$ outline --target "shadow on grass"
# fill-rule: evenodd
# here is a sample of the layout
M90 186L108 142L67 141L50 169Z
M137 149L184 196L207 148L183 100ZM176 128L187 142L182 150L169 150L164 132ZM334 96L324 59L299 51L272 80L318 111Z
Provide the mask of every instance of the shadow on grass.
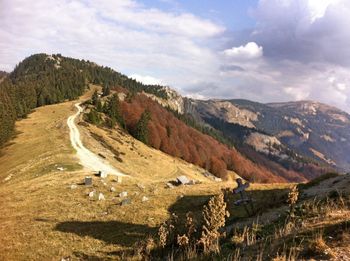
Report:
M253 217L264 212L269 209L276 208L283 206L286 206L286 202L288 195L289 189L271 189L269 190L259 190L247 191L247 196L253 199L253 208L254 210L252 218ZM186 213L191 212L193 213L195 217L200 218L202 214L203 206L207 204L210 199L213 195L199 195L191 196L193 195L180 198L173 204L168 208L169 213L176 213L177 216L179 216L180 220L185 218ZM227 202L227 209L230 213L230 217L227 223L230 223L244 219L248 217L247 213L244 206L237 206L233 203L239 199L240 199L240 195L235 194L231 191L224 191L225 199L226 204ZM248 210L251 210L250 206Z
M155 236L158 229L150 226L117 221L67 221L56 224L55 230L67 233L73 233L82 237L91 237L102 241L108 244L114 244L129 248L123 250L102 254L105 258L101 259L99 256L90 256L86 253L78 252L73 254L85 260L108 260L108 258L118 256L120 257L131 256L133 248L136 243L150 235ZM198 222L199 227L201 226L203 206L207 204L209 200L213 195L192 195L179 197L177 201L168 207L168 213L175 213L179 218L179 226L182 227L187 213L191 211ZM283 205L287 196L288 190L284 189L275 189L271 190L258 190L247 193L254 199L258 213L262 212L271 207L277 207ZM227 225L232 224L247 217L243 206L234 206L233 202L240 197L229 192L225 196L228 206L228 210L231 214L230 220L228 220Z
M55 230L67 233L73 233L82 237L88 236L96 239L101 240L108 244L116 244L124 246L129 247L133 246L136 242L147 235L154 233L156 229L148 226L144 225L125 223L117 221L75 221L65 221L67 222L62 222L56 225Z

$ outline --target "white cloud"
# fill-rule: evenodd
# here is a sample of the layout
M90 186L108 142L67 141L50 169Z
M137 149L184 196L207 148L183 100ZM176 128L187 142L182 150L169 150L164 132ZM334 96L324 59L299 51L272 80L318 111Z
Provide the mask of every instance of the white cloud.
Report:
M337 85L336 86L339 91L343 91L347 89L347 88L346 84L342 83L337 83Z
M289 95L288 96L293 98L293 100L305 100L309 97L310 93L306 91L301 88L286 87L285 89L284 87L284 92Z
M329 6L338 4L341 1L339 0L307 0L308 6L309 6L309 10L311 22L313 22L317 19L322 18L325 14Z
M242 45L238 47L232 47L231 49L227 49L222 52L227 56L240 60L241 59L251 59L260 58L263 54L263 48L262 46L258 46L255 42L248 42L245 46Z
M165 85L165 83L160 79L155 78L151 76L145 75L133 74L129 76L129 77L144 84L155 85Z
M155 78L160 78L171 85L181 87L187 82L195 78L201 78L205 75L212 77L211 73L212 69L218 62L213 51L208 47L208 43L214 37L221 34L225 28L215 23L186 12L167 12L153 8L147 8L138 2L130 0L71 1L67 0L58 1L52 0L37 0L33 2L22 0L5 0L1 2L0 15L0 69L10 70L20 61L31 54L40 52L55 53L94 61L102 65L106 65L127 74L151 75Z
M146 83L165 83L177 88L184 94L202 98L214 97L221 98L245 98L263 102L284 101L299 99L312 99L322 101L350 111L350 51L349 47L350 37L350 0L260 0L256 9L252 14L256 20L256 27L233 35L222 34L226 29L221 25L187 12L164 11L147 7L134 0L75 0L38 0L34 1L18 0L0 0L0 69L10 70L25 57L37 52L56 53L97 62L102 65L106 65Z
M147 8L140 4L134 1L128 0L119 1L105 0L94 1L90 0L88 5L99 12L99 14L115 22L126 25L127 27L136 29L140 28L155 32L195 37L211 37L223 32L225 28L210 21L197 17L190 13L183 13L179 14L173 13L169 13L153 8Z

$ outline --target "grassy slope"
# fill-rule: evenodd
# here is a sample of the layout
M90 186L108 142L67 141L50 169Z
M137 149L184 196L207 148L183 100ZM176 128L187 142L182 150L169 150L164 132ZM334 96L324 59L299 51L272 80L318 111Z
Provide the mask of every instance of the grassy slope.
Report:
M70 145L66 120L68 116L74 113L73 102L65 103L38 108L27 118L17 123L18 136L2 151L0 159L0 203L2 211L0 218L0 260L50 260L68 256L84 258L84 255L107 258L109 252L130 248L135 241L154 231L154 227L169 217L169 211L175 210L179 212L190 209L199 213L210 195L217 193L221 188L235 185L231 183L215 183L203 177L201 169L152 149L120 132L111 135L94 127L81 127L83 138L89 148L108 157L114 165L131 176L118 185L110 177L105 187L97 177L93 177L95 190L105 193L106 201L90 200L85 194L92 190L80 185L75 189L70 189L70 184L79 184L88 173L81 168ZM201 180L202 184L189 187L180 187L173 189L164 189L165 183L181 174L185 174L189 177ZM111 154L94 139L89 137L91 131L103 136L106 140L121 152L122 163L112 158ZM122 191L128 191L133 203L128 206L117 206L121 199L115 196ZM150 201L142 203L141 199L144 195L149 197ZM58 171L57 166L67 167L67 171ZM113 193L109 191L112 185L118 190ZM138 187L140 183L145 186L144 191ZM115 140L120 140L123 144Z
M131 248L136 241L155 231L155 227L168 218L171 212L176 212L181 215L191 210L195 215L199 215L203 205L211 195L216 194L223 188L236 186L234 182L216 183L204 178L201 169L146 146L120 131L111 133L93 126L80 126L84 142L90 149L107 157L111 163L124 172L130 175L130 178L124 178L122 184L117 184L110 176L104 185L99 178L94 177L94 189L105 194L106 201L91 200L86 194L93 189L78 185L76 189L71 189L69 185L81 183L86 175L91 174L81 169L70 145L66 120L68 116L74 113L73 101L39 108L27 118L17 123L18 135L2 152L0 159L0 204L2 211L0 217L0 260L55 260L68 256L77 259L100 258L105 260L122 258L121 252ZM285 199L287 185L273 184L267 185L253 184L250 192L257 201L256 205L263 209L279 206ZM174 189L164 189L165 183L181 174L199 180L202 184L186 187L178 187ZM121 162L113 158L113 154L92 137L92 133L98 134L110 146L120 152ZM244 209L235 207L229 202L232 223L245 216ZM127 206L118 206L121 199L116 196L122 191L127 191L133 203ZM272 211L266 214L267 219L277 215L279 211ZM66 167L67 171L57 171L55 164ZM146 195L150 200L146 203L140 200ZM116 187L116 192L110 192L110 186ZM142 183L144 189L138 187Z

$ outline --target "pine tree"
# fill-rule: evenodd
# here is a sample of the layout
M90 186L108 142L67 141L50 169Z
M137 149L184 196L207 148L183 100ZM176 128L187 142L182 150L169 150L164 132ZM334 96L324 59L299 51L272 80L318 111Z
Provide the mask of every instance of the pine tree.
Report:
M110 93L110 88L108 84L105 84L103 87L103 95L101 96L108 96Z
M111 120L109 125L112 129L114 127L116 122L117 122L121 125L120 126L124 128L125 127L125 123L124 120L121 115L119 105L120 107L119 100L119 99L116 93L111 97L110 97L108 101L105 105L103 109L104 113L109 116ZM114 126L113 124L114 122Z
M136 138L146 144L148 144L148 136L149 132L148 128L148 124L151 118L151 116L150 112L146 109L142 114L140 118L140 119L136 125L135 132L135 138Z
M101 119L100 116L96 110L92 109L89 113L86 114L86 120L91 123L96 125L100 124Z
M98 99L97 103L96 108L98 112L102 112L103 111L103 107L100 99Z
M92 104L95 106L97 106L98 100L98 94L96 89L92 96Z

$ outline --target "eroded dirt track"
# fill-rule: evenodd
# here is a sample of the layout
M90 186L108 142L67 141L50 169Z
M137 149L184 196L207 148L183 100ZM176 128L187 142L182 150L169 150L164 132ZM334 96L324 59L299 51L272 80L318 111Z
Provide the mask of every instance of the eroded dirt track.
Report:
M102 171L108 173L109 175L126 176L126 175L122 173L113 167L108 163L92 152L85 147L82 143L79 130L75 123L75 120L80 114L83 110L79 103L76 103L75 106L78 110L75 114L71 116L67 119L67 123L70 131L70 140L73 147L76 151L82 165L87 169L93 171Z

